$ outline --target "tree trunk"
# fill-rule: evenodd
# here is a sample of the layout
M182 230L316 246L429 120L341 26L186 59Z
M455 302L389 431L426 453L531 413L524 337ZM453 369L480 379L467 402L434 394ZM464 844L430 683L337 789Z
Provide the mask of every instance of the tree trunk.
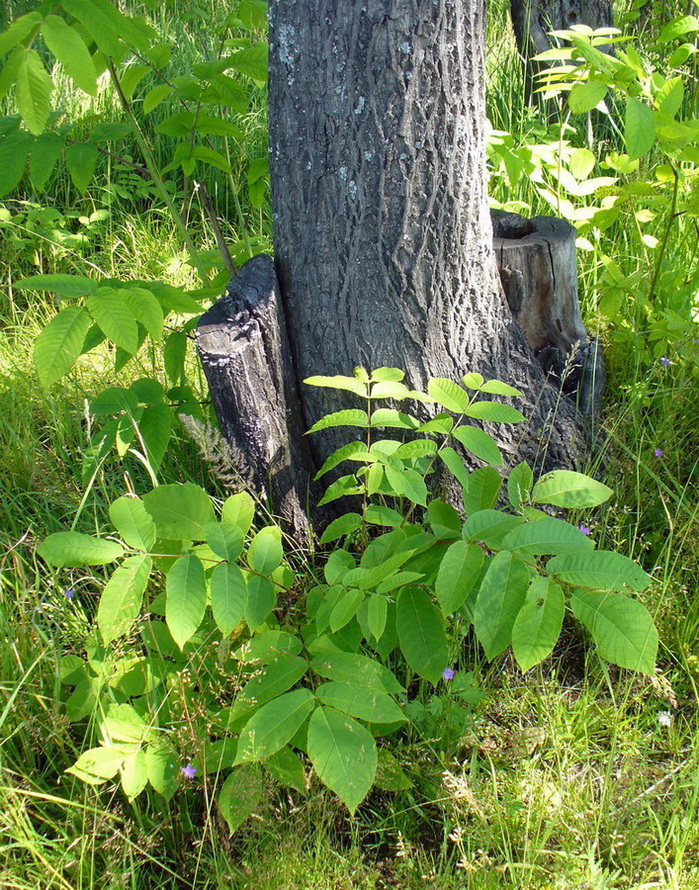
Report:
M270 2L270 144L275 256L295 366L300 379L316 374L348 374L355 365L402 367L414 387L423 387L432 375L458 379L470 369L506 380L530 394L533 425L539 429L557 401L504 299L495 266L484 164L484 8L479 0L383 0L304 2ZM301 395L307 426L338 405L336 393L304 388ZM553 450L561 460L569 456L575 420L567 407L559 417ZM320 459L328 446L315 437L311 444ZM520 435L503 433L513 454Z
M271 0L269 93L271 169L275 260L294 368L298 381L313 375L350 374L356 365L402 367L413 387L422 389L433 375L458 381L468 370L507 381L527 394L520 407L530 420L529 430L500 425L494 431L511 464L528 458L538 470L575 463L580 435L580 422L572 402L560 398L560 386L545 373L515 319L500 284L493 250L484 161L484 4L478 0ZM342 405L343 394L330 390L299 386L304 428ZM309 441L317 465L338 440L314 435Z
M556 43L549 33L553 30L564 30L580 24L586 25L593 29L613 26L613 17L611 0L510 0L510 12L517 45L525 67L525 94L527 101L531 101L536 87L536 75L545 68L550 67L550 63L537 63L532 57L554 47Z

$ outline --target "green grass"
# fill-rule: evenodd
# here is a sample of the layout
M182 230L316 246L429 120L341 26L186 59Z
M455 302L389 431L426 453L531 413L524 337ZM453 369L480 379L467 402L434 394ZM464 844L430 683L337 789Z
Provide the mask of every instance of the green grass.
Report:
M53 301L16 289L12 283L40 271L151 279L195 288L197 279L178 235L147 183L114 158L103 158L88 193L82 197L61 168L41 198L20 191L4 203L9 215L0 220L1 318L0 373L0 886L9 890L220 890L227 888L326 890L435 887L445 890L699 889L699 722L697 715L699 612L697 470L699 459L698 346L682 331L674 338L625 294L614 322L599 308L606 254L629 274L641 267L646 282L656 255L642 248L631 229L617 223L578 258L585 317L605 342L610 384L606 402L603 476L616 493L615 503L594 516L593 535L598 543L638 558L656 579L643 598L661 629L660 676L655 683L603 666L571 628L548 664L522 677L507 658L486 666L475 650L463 652L461 668L475 671L485 694L448 761L428 731L412 730L394 751L412 782L409 791L373 791L353 819L314 781L306 794L270 787L266 805L231 838L211 796L219 777L182 787L168 805L148 793L131 805L115 787L88 787L64 772L93 738L89 721L67 722L61 657L85 651L103 577L99 570L51 570L37 557L36 546L48 533L73 525L88 533L107 531L107 504L130 488L143 491L149 480L138 463L109 456L86 488L81 467L89 433L83 404L110 383L123 385L148 374L166 382L161 355L146 349L118 374L106 349L80 361L72 375L47 392L41 389L31 361L32 341L57 309ZM256 210L246 201L245 160L264 153L265 101L258 94L248 115L235 118L242 131L232 179L214 173L209 187L228 242L270 244L269 209ZM489 116L494 128L512 133L515 144L556 138L522 102L522 82L502 3L491 14ZM209 47L202 47L202 22L221 14L220 3L184 4L146 4L157 29L178 41L176 64L182 72ZM222 493L188 437L179 429L158 473L163 482L192 480ZM691 221L678 219L663 268L681 265L697 276ZM188 206L191 231L203 251L215 247L208 222L183 181L176 181L177 206ZM501 179L492 181L496 199L526 203L534 214L551 209L525 178L513 189ZM60 98L70 118L117 107L113 95L104 89L93 107L62 83ZM157 163L167 164L173 144L164 138L155 143ZM33 6L15 0L2 11L10 20ZM674 304L668 287L663 308L688 315L688 303ZM192 359L191 382L203 400L205 384ZM181 745L202 744L183 720ZM136 146L128 141L119 150L140 163ZM670 727L657 721L662 711L673 713ZM672 366L659 366L660 355L671 357Z

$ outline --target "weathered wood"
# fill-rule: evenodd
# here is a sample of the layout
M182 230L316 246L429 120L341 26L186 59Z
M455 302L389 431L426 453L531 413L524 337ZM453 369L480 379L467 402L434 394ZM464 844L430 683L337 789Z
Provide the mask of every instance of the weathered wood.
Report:
M241 455L251 472L254 488L268 492L273 510L289 523L290 531L302 539L308 531L307 498L314 469L304 432L296 378L292 364L274 265L267 255L259 255L247 262L230 284L225 296L202 316L196 331L196 342L222 433Z
M516 214L492 210L494 250L502 283L510 308L534 353L545 371L567 395L573 398L584 415L595 416L599 412L604 381L601 347L597 341L590 342L581 314L578 293L576 262L576 229L564 220L542 216L526 219Z

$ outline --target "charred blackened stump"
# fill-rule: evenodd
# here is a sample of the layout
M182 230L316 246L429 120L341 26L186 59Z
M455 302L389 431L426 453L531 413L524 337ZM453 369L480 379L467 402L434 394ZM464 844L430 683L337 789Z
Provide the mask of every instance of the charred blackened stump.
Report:
M314 468L305 436L296 378L292 364L273 260L265 255L258 255L245 264L237 277L232 280L225 295L201 318L196 331L197 346L223 436L240 452L252 472L254 488L268 493L274 511L287 521L293 534L304 538L308 530L307 499Z

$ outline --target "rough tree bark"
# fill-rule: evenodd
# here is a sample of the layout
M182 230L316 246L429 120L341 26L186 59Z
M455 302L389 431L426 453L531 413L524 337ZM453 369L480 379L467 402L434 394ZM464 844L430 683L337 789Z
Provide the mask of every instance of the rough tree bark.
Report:
M496 434L512 461L528 458L540 469L574 463L582 429L575 408L538 362L503 293L495 262L484 165L484 3L480 0L270 0L270 153L276 266L295 375L286 387L297 386L305 428L339 406L337 391L303 387L299 382L310 375L350 374L354 365L402 367L411 385L422 389L433 375L458 381L468 370L503 379L527 393L521 410L531 419L528 430L499 426ZM326 456L331 440L310 437L316 463Z

